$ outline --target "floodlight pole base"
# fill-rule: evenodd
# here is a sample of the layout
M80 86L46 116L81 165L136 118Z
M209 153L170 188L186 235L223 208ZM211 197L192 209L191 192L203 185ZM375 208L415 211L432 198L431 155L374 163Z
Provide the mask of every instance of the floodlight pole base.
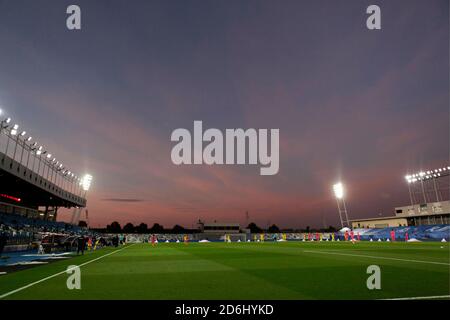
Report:
M340 198L336 198L337 202L338 211L341 225L342 228L346 227L350 227L350 223L346 206L345 201L343 198L339 199Z

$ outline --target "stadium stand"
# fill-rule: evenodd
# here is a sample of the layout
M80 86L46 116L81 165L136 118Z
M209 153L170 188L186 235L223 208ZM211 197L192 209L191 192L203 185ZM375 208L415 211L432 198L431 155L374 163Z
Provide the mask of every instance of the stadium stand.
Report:
M404 241L407 233L409 239L416 239L420 241L440 241L444 239L449 242L450 238L450 225L446 224L440 224L436 225L424 225L420 226L398 227L390 228L392 227L377 229L354 229L355 234L359 233L361 237L361 240L372 240L374 241L379 239L384 240L390 238L390 233L393 229L395 231L396 239Z
M91 244L93 239L101 239L98 235L92 231L78 227L77 224L69 224L62 222L57 222L58 208L72 209L77 212L86 207L86 197L93 177L89 174L79 177L66 167L24 130L9 117L1 118L0 120L0 234L1 246L0 255L4 252L21 251L45 247L45 251L72 251L75 240L80 236L89 238Z
M73 251L74 244L73 243L78 236L93 237L101 237L100 235L89 230L73 225L62 222L57 222L48 220L36 219L23 216L17 214L5 213L0 212L0 233L6 240L4 251L23 251L37 248L42 243L47 243L53 247L54 251ZM72 244L70 246L62 245L68 241ZM54 245L56 243L59 245Z

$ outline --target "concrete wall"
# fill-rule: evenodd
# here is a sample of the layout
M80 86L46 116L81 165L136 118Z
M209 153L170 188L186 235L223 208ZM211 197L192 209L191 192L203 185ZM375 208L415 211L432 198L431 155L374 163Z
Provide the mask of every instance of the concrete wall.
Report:
M450 201L442 201L440 202L433 202L425 204L418 204L411 206L404 206L395 208L395 215L399 217L405 217L418 216L428 214L437 214L450 213Z
M377 228L396 227L403 226L407 225L407 219L405 218L395 218L391 219L381 219L367 220L363 220L357 221L359 220L352 221L352 228Z

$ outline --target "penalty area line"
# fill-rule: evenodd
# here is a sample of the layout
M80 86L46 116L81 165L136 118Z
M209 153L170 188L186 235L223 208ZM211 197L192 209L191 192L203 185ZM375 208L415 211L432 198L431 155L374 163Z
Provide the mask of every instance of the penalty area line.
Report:
M333 255L350 256L354 257L373 258L378 259L389 260L407 262L419 263L432 264L450 266L450 263L439 262L418 260L406 259L387 257L373 256L369 255L351 254L347 253L343 253L324 251L318 251L304 250L304 252L309 253L315 253Z
M72 269L67 269L62 271L44 278L19 288L11 291L4 294L0 295L0 299L4 299L4 298L13 294L19 292L35 285L43 282L58 276L62 274L66 273ZM131 244L131 245L114 251L103 255L94 259L90 260L79 265L76 267L81 267L87 265L91 263L99 260L103 258L119 252L136 244Z

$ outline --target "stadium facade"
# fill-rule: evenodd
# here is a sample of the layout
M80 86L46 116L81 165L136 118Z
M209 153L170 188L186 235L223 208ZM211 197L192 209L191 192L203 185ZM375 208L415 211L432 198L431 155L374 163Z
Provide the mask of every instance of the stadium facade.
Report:
M229 239L245 241L250 237L250 230L241 227L239 223L219 222L207 223L200 221L198 222L199 232L198 236L200 239L211 240L223 240L225 235L231 238Z
M0 118L0 212L5 213L17 214L28 217L56 221L59 208L78 208L86 206L86 192L90 181L84 181L68 169L39 144L25 131L20 130L19 125L12 123L10 118Z
M444 224L450 224L450 201L443 201L441 202L437 202L398 207L395 208L395 216L389 217L384 217L365 219L359 219L351 220L351 224L352 228L383 228L390 227L413 226L427 225Z

